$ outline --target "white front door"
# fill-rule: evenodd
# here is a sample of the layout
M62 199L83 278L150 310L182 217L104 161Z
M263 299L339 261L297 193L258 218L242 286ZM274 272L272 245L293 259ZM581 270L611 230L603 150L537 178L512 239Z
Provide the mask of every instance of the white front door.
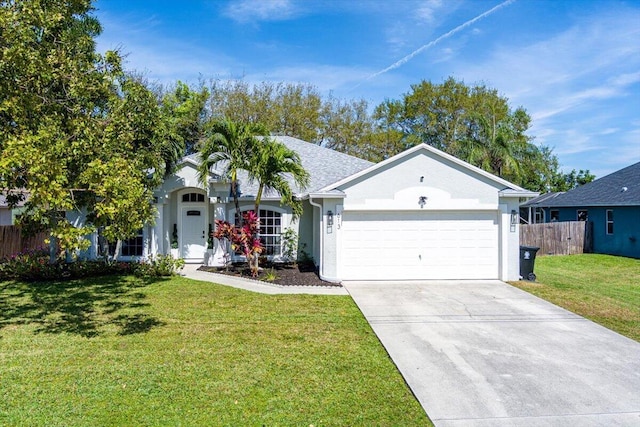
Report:
M185 259L192 259L203 260L207 249L206 225L206 213L204 207L182 207L181 224L182 224L181 237L181 257Z

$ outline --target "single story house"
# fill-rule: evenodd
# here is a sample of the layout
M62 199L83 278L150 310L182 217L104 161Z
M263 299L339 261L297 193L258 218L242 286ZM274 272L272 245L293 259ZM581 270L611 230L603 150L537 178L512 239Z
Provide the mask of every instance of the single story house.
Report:
M519 280L519 232L518 209L521 199L537 195L425 144L419 145L386 160L376 164L291 137L279 136L274 138L299 154L303 166L311 175L310 185L304 190L294 188L299 199L303 201L304 214L293 222L290 207L280 205L278 194L265 194L260 207L261 235L268 256L278 259L282 253L282 233L291 227L299 237L298 248L313 259L323 280L334 282L346 280L382 280L483 279ZM235 218L235 206L229 195L229 184L223 175L223 165L213 167L204 188L197 180L197 154L183 158L181 168L155 191L157 215L155 223L144 228L137 237L124 243L121 254L124 259L171 253L191 263L222 265L228 253L217 241L208 249L208 236L217 219L227 220ZM248 182L246 174L239 174L241 192L240 207L242 211L253 209L257 186ZM91 236L93 244L86 256L97 257L98 236Z
M520 216L521 224L533 224L544 223L548 216L548 214L544 208L550 200L564 193L565 192L550 192L538 196L523 203L520 208Z
M522 204L521 209L537 212L537 216L533 218L535 222L573 221L588 221L593 223L593 252L598 253L617 255L640 258L640 162L639 162L564 193L553 193L549 195L544 195Z
M22 207L24 206L25 200L20 201L17 205L10 209L7 199L6 195L0 193L0 226L9 225L14 225L16 215L22 211Z

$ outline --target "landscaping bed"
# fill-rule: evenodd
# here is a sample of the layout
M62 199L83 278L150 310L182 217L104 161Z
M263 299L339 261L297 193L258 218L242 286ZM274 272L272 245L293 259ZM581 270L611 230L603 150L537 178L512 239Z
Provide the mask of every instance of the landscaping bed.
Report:
M299 263L295 264L273 263L269 263L262 267L257 278L253 278L249 269L245 263L232 264L228 267L211 267L203 266L198 269L204 271L263 281L283 286L330 286L339 287L342 285L335 283L327 282L320 279L316 266L312 263Z

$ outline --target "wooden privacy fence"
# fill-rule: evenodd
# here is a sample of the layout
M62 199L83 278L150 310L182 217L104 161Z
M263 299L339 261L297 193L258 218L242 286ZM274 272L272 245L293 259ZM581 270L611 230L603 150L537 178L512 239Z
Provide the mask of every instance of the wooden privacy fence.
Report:
M520 226L520 245L525 246L532 246L539 247L538 255L565 255L587 253L592 252L592 223L581 221L567 221L565 222L557 222L534 224L524 224Z
M0 259L19 253L26 250L42 248L45 245L44 240L49 236L48 232L41 232L31 236L23 236L20 227L16 226L0 226Z

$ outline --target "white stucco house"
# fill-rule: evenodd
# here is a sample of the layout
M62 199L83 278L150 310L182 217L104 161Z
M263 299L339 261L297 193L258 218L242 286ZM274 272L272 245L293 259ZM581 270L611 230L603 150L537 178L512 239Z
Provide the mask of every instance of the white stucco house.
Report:
M519 231L518 210L520 201L537 195L425 144L414 147L382 162L376 164L290 137L273 137L300 154L303 166L312 176L308 189L296 191L304 206L304 215L293 223L290 208L280 205L278 195L264 195L260 210L263 242L269 255L276 258L281 255L281 233L291 227L299 234L299 247L313 258L323 280L334 282L349 280L379 280L486 279L519 280ZM122 255L125 259L172 253L192 263L222 264L225 253L216 241L213 249L207 250L208 233L217 220L235 218L235 207L229 195L229 185L220 168L211 171L206 189L197 180L197 155L184 157L179 172L167 179L155 193L158 215L155 224L144 227L139 236L123 244ZM249 183L245 175L241 175L241 210L252 210L256 186ZM93 244L87 256L96 256L97 236L92 236Z

